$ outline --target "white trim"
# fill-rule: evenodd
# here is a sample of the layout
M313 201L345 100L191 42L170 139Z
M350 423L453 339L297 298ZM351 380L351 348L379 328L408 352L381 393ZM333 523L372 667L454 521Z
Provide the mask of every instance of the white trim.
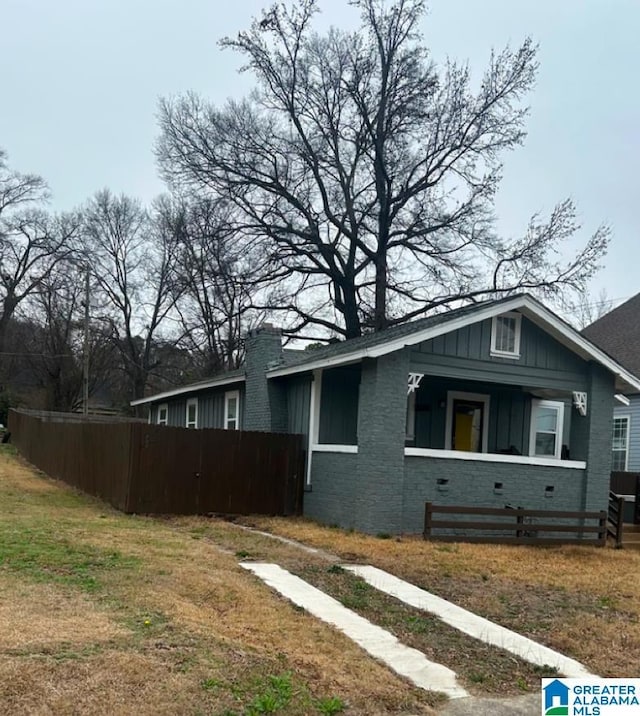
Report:
M535 423L536 411L539 408L544 408L555 409L557 412L557 418L555 436L556 437L554 459L559 460L561 456L563 439L564 417L564 412L565 404L561 401L538 399L532 399L530 423L529 450L530 457L542 457L535 454L536 441L535 439L537 432Z
M225 378L216 378L194 384L190 384L182 387L160 393L144 398L135 400L130 402L130 406L135 406L177 396L189 393L245 381L245 375Z
M312 452L348 453L351 454L358 454L358 445L326 444L312 444Z
M314 370L312 381L310 388L309 421L307 441L309 446L313 446L318 440L319 421L320 395L322 379L322 370ZM312 457L313 449L307 449L307 456L306 486L311 487L311 479Z
M620 394L617 394L613 396L615 400L627 408L630 404L630 399L628 398L624 395Z
M185 427L190 428L197 429L198 425L199 402L197 397L191 398L186 401L185 412ZM191 406L195 406L195 419L193 425L190 425L189 418L189 409Z
M587 463L583 461L561 460L507 454L485 453L476 453L428 448L420 448L406 447L404 451L405 456L418 457L425 457L487 462L530 465L576 469L585 469Z
M156 424L161 425L168 425L168 403L162 403L157 406ZM163 409L166 413L165 419L162 422L160 419L160 414Z
M625 457L625 462L624 471L628 471L629 455L630 438L631 418L631 414L624 413L626 414L614 414L612 422L612 434L613 432L613 426L616 420L620 420L621 419L626 420L627 425L626 428L626 436ZM622 452L619 450L614 450L612 442L612 458L614 452ZM613 434L612 437L613 440Z
M240 392L237 390L225 392L224 399L224 409L223 428L226 429L240 430ZM229 412L229 402L235 398L236 402L236 406L235 427L229 428L228 424L230 419Z
M492 318L490 356L497 357L515 359L520 359L521 330L522 314L515 312L509 312L507 313L502 313ZM515 320L514 351L505 351L496 348L497 328L498 320L502 318L509 318Z
M445 449L452 450L452 436L453 400L470 400L476 402L480 402L484 404L483 415L482 438L482 453L487 453L488 449L488 432L489 416L490 396L486 394L481 394L458 391L447 391L446 421L445 430Z
M466 326L506 312L518 310L565 346L585 359L595 360L617 376L621 381L615 388L620 392L640 392L640 378L636 377L561 319L531 296L525 294L503 302L478 309L462 316L448 320L414 333L367 348L359 349L340 355L288 367L279 368L267 372L267 377L272 378L357 361L367 357L378 357L459 329Z

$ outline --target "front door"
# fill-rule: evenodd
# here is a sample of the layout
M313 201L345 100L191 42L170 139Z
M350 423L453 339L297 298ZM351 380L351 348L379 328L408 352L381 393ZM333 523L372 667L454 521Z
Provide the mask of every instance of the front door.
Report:
M469 452L482 452L482 443L483 429L485 417L484 412L485 405L483 402L464 399L453 399L452 420L452 449Z

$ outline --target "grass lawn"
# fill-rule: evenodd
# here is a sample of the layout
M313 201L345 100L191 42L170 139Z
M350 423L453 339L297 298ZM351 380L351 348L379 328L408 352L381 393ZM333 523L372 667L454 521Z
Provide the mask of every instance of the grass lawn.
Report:
M578 659L601 676L633 677L640 673L640 552L579 548L535 548L428 543L416 538L379 538L318 526L307 520L244 518L241 522L312 545L337 556L313 554L218 519L183 517L156 519L124 515L34 471L4 450L0 461L0 714L246 714L431 714L443 697L416 689L367 656L348 639L291 605L238 566L239 559L271 560L303 577L432 658L456 670L468 691L480 695L538 693L540 678L551 673L462 635L431 616L400 604L340 568L339 560L376 565Z
M419 691L368 657L348 639L279 598L239 566L235 553L226 553L189 526L181 527L165 521L123 515L33 471L3 449L0 455L0 713L20 714L251 715L265 713L292 714L429 714L440 696Z

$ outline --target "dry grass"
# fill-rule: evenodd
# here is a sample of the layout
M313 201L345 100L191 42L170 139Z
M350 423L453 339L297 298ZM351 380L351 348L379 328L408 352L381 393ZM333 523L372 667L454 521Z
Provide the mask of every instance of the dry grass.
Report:
M334 553L344 560L371 564L387 570L452 601L538 640L583 662L597 674L614 677L635 677L640 671L640 552L633 550L619 550L572 546L540 548L428 542L412 537L385 539L324 527L305 519L251 518L250 522L257 527Z
M0 713L30 714L239 714L262 708L259 699L269 693L272 676L291 682L291 697L278 714L318 714L320 700L335 695L346 703L348 714L429 714L440 695L420 692L371 659L345 637L293 607L240 567L234 552L225 552L189 526L120 515L111 509L38 474L14 458L0 456Z

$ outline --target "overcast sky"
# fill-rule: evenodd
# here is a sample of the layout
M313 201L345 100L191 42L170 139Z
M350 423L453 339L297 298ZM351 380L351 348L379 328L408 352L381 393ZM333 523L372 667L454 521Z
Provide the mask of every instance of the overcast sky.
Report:
M72 209L104 186L148 201L164 189L156 171L152 147L158 131L155 116L158 98L193 90L217 102L248 92L252 78L237 73L239 58L217 47L217 39L245 28L267 0L0 0L0 146L7 150L12 168L42 174L51 185L53 209ZM640 291L638 236L640 209L640 84L640 1L634 0L433 0L422 30L436 62L448 56L468 60L473 71L482 73L492 48L518 44L528 34L540 43L540 70L536 88L530 97L531 113L525 147L505 157L505 174L498 202L499 228L506 235L521 234L532 212L548 212L556 202L570 195L577 201L583 228L582 240L603 221L613 227L613 244L591 292L595 295L604 288L612 299L623 299ZM323 25L350 26L357 19L345 0L321 0Z

